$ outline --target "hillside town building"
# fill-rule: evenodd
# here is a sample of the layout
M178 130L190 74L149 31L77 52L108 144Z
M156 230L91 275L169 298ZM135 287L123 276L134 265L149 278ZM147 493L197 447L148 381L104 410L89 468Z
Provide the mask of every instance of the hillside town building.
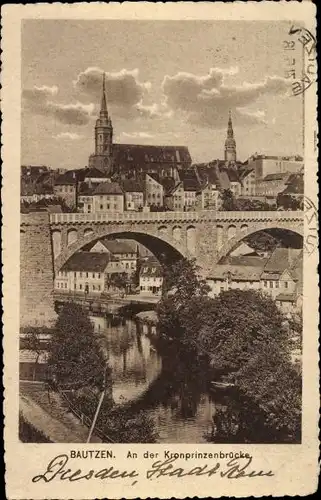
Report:
M161 295L163 280L163 274L161 266L159 262L155 258L151 258L143 262L140 269L139 278L139 287L141 295Z
M98 241L91 247L90 252L95 253L104 253L109 254L111 259L113 260L115 269L117 268L116 263L120 263L119 269L127 273L132 273L136 271L137 265L137 246L136 244L121 240L102 239Z

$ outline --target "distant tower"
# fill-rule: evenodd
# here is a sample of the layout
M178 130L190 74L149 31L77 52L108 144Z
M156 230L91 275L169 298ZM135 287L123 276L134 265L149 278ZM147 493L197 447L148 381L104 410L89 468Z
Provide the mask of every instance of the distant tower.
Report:
M95 155L105 155L111 158L112 150L113 129L111 120L108 115L106 98L105 85L105 72L103 75L103 85L102 92L101 107L99 117L96 121L95 130Z
M236 161L236 142L234 138L234 133L233 129L231 116L231 112L229 110L229 116L227 133L227 137L225 143L225 161Z

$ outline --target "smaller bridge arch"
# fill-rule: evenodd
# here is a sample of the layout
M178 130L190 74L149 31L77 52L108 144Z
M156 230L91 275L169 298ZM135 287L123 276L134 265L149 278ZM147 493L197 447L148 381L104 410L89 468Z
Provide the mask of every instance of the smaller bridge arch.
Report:
M77 229L73 228L69 228L67 232L67 246L71 246L74 242L78 240L78 233Z
M285 233L291 233L302 239L302 246L303 244L303 240L304 230L303 223L299 226L288 224L283 224L272 222L268 223L262 224L257 224L252 227L251 226L246 229L241 227L232 238L227 241L218 251L216 262L220 262L220 260L229 255L230 252L232 251L247 237L253 234L268 231L271 235L274 229L279 232L281 231Z

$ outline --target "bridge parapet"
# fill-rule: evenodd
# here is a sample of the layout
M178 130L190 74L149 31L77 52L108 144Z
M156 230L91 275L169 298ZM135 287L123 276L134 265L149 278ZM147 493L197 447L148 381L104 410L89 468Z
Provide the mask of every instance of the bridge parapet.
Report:
M50 214L50 224L55 225L64 224L105 223L111 222L113 223L146 222L152 223L159 222L186 222L227 221L238 221L265 220L270 221L291 220L302 221L304 216L303 211L207 211L199 211L197 212L152 212L144 213L140 212L106 213L58 213Z

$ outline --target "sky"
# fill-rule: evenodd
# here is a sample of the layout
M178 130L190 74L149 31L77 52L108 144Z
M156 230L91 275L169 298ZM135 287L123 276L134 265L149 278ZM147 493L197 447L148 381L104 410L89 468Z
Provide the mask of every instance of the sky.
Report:
M288 55L282 46L292 23L280 22L232 21L128 21L25 20L22 29L22 83L21 164L43 164L56 168L80 168L88 165L88 156L94 152L94 127L100 104L103 71L105 72L108 107L114 130L114 142L139 144L186 145L189 149L193 162L203 162L223 157L229 109L231 110L236 142L238 159L243 161L255 153L279 155L302 154L302 97L291 95L289 81L285 76ZM300 60L299 55L294 53L297 66Z

